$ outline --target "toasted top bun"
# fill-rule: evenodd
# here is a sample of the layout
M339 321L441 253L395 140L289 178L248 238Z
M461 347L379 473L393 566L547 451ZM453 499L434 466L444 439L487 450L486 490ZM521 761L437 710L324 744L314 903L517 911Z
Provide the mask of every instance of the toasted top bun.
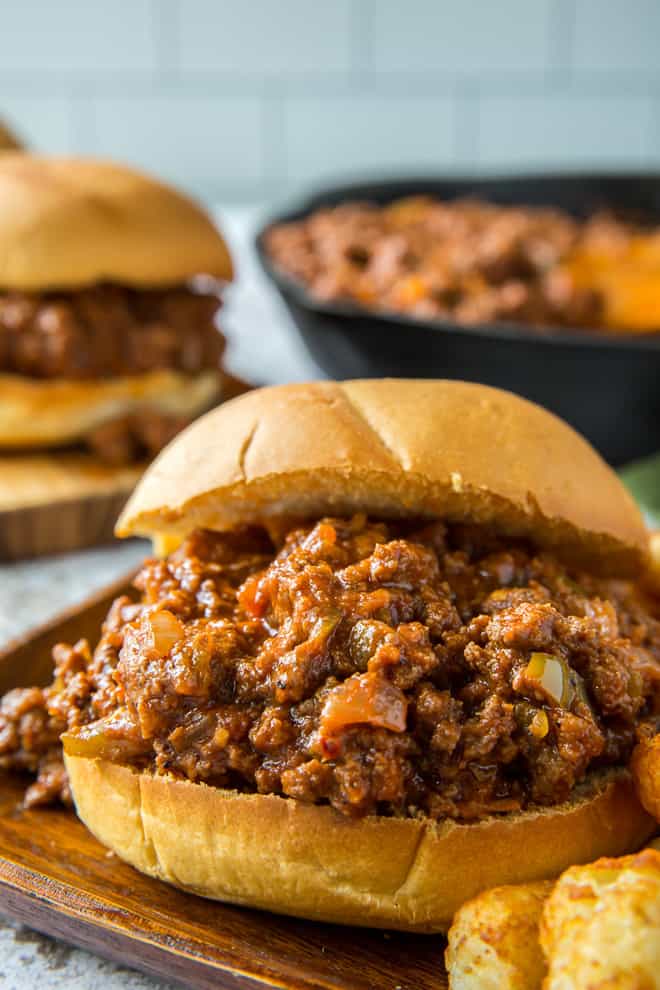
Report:
M66 733L63 738L66 766L79 817L102 843L140 871L202 896L316 920L417 931L446 931L459 906L488 887L553 878L571 864L588 862L600 855L616 855L638 848L652 833L655 824L638 803L627 772L615 770L593 778L575 791L571 801L563 805L494 817L470 824L415 818L370 817L350 820L327 806L312 805L271 794L246 794L131 769L110 762L71 755Z
M248 393L207 414L176 438L149 469L118 520L117 535L146 534L165 547L197 526L220 530L281 516L315 517L361 511L384 517L434 517L492 523L504 533L529 538L539 546L555 548L564 558L603 573L632 573L646 561L647 538L641 514L617 477L585 440L561 420L540 407L507 392L477 384L439 380L361 380L341 383L323 382L273 387Z
M137 287L154 287L182 283L200 274L226 280L232 278L232 266L227 246L207 215L191 199L143 174L125 166L101 160L32 156L16 152L0 156L0 289L43 291L49 289L73 289L101 282L114 282Z

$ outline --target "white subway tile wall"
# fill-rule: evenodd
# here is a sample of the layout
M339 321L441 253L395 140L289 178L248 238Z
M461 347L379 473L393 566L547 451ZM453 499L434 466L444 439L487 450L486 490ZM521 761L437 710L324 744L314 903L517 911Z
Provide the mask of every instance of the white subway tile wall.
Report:
M0 37L0 112L34 148L46 151L111 155L150 169L209 200L248 200L306 191L318 184L353 175L591 167L660 168L660 0L404 0L137 0L57 0L22 0L4 5Z
M361 93L345 97L328 97L320 101L314 98L296 98L285 101L284 121L285 176L292 181L303 183L314 177L326 178L334 173L346 175L371 173L404 174L420 170L428 173L451 164L454 159L454 143L456 104L450 97L414 97L365 95Z
M479 160L498 165L509 165L513 147L520 166L549 167L578 167L584 162L594 162L603 167L643 167L647 161L648 138L652 127L656 107L650 98L642 97L611 96L604 105L600 97L577 94L544 94L539 96L499 97L484 96L479 105L479 115L477 153Z
M447 74L479 78L481 73L494 72L545 71L549 62L552 0L508 0L442 3L431 0L407 0L403 2L376 0L367 0L372 28L373 68L385 73L396 72Z
M229 198L249 196L264 183L265 157L262 102L254 96L212 96L157 92L150 95L125 95L96 100L90 109L89 135L81 151L111 156L141 166L165 179L202 192L215 190Z
M24 97L3 94L0 100L0 117L10 122L21 141L54 153L67 153L75 145L75 130L70 103L65 97L35 96Z
M574 50L576 61L576 69L593 70L605 73L628 72L657 78L660 68L660 3L655 0L576 0Z
M351 68L352 0L332 0L328 3L309 0L250 0L246 3L231 3L212 0L179 0L177 6L176 31L180 41L178 65L183 76L223 74L254 79L277 78L284 75L293 77L348 73Z
M0 35L0 71L43 76L57 73L74 79L78 73L93 78L113 73L131 72L146 76L153 74L156 68L158 5L151 0L64 0L52 3L47 0L11 0L3 5Z

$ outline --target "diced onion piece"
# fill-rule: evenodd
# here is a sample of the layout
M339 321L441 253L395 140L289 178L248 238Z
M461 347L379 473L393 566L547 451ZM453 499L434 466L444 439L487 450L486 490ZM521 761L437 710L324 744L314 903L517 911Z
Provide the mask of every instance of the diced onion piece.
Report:
M542 689L556 704L565 706L569 703L571 692L567 666L565 661L553 655L539 652L533 652L525 672L527 678L537 681Z
M168 656L173 647L185 634L184 624L172 613L163 609L144 614L139 621L128 625L124 634L123 644L119 654L120 666L137 669L148 663L159 662Z
M351 677L333 689L326 700L321 714L320 727L321 738L338 735L348 726L364 724L387 729L394 732L403 732L406 726L407 702L402 692L396 687L380 672L371 672Z
M70 755L92 758L97 758L102 757L105 753L107 748L107 738L102 731L95 730L90 732L71 734L73 733L65 733L62 737L62 744L65 752Z
M119 709L109 715L63 734L62 743L65 752L69 755L90 758L101 758L117 762L128 761L145 751L146 745L135 723L130 720L125 711Z
M146 615L143 620L146 628L150 630L151 638L151 648L160 656L166 656L178 641L183 638L185 631L183 624L173 613L164 608Z

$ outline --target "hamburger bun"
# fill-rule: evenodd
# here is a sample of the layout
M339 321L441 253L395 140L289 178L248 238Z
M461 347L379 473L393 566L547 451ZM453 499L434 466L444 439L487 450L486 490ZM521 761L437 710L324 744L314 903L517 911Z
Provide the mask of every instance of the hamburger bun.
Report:
M219 397L222 385L221 371L209 370L192 375L169 369L161 369L130 376L96 380L38 379L0 373L0 449L62 446L76 443L104 424L141 410L147 410L176 417L194 417L210 407Z
M43 291L54 289L75 289L101 282L113 282L133 287L146 288L180 284L202 274L226 281L232 278L232 262L224 241L205 212L185 195L127 166L101 160L36 156L13 152L0 156L0 290Z
M535 404L498 389L458 381L366 380L287 385L253 391L210 412L182 433L163 451L140 483L118 521L118 536L148 535L160 546L170 547L197 526L220 530L280 517L315 517L361 511L384 517L437 517L493 524L507 534L529 538L538 546L551 548L564 558L602 573L633 574L647 561L648 538L639 510L617 477L585 440L560 419Z
M272 795L244 794L130 769L108 762L67 754L68 739L64 735L65 761L79 817L102 843L140 871L188 891L210 898L320 921L414 931L447 931L456 910L466 901L489 887L555 878L568 866L637 849L652 833L655 825L637 802L628 773L620 770L594 777L575 792L572 802L551 808L490 818L473 824L378 817L351 820L330 809Z

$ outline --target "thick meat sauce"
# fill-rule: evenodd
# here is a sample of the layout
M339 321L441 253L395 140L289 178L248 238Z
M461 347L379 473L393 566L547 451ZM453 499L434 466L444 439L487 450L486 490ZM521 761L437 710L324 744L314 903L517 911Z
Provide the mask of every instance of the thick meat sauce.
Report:
M646 227L601 212L579 221L562 210L527 206L504 206L475 199L445 201L415 195L381 206L371 203L349 202L317 209L301 219L274 225L265 234L265 246L272 261L282 272L302 283L315 298L325 301L349 301L370 309L407 314L422 320L447 320L468 326L496 322L530 325L540 330L553 327L589 330L605 327L612 330L653 331L658 328L658 229L648 237Z
M224 348L224 340L213 322L221 301L216 295L194 292L184 286L162 289L137 289L106 283L72 292L25 293L21 292L0 292L0 371L38 378L91 379L141 374L151 370L168 368L190 373L218 367Z
M472 820L494 813L564 801L590 769L626 763L636 738L651 725L660 708L660 608L637 585L568 571L554 556L499 538L484 527L388 524L359 516L296 526L274 543L259 530L223 535L198 530L166 560L148 562L135 581L140 600L121 598L114 602L93 655L86 642L55 648L55 681L47 689L14 690L3 698L0 719L1 765L37 772L28 803L68 797L65 775L57 759L57 738L66 731L69 752L244 791L281 794L304 802L329 803L344 814L424 815Z

